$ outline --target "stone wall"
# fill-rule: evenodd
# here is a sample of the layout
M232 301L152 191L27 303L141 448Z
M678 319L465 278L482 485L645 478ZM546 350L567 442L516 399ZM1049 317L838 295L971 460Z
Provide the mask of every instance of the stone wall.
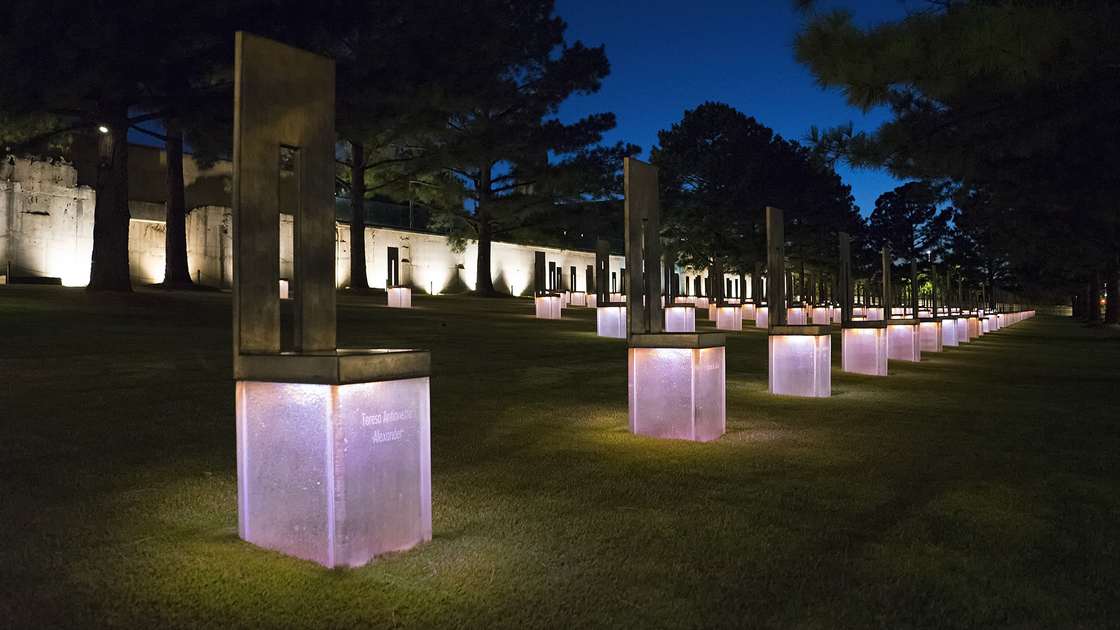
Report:
M84 286L89 280L95 192L87 186L78 186L76 170L69 164L11 158L0 165L0 274L4 274L5 264L10 262L15 276L59 277L66 286ZM392 228L366 227L367 279L371 287L386 287L388 247L397 247L401 264L401 282L423 292L450 293L474 289L478 243L469 240L464 252L455 252L446 236ZM232 276L231 209L217 206L195 207L187 216L188 265L193 277L203 285L230 288ZM563 269L564 289L570 289L571 266L576 268L574 290L585 290L585 267L594 265L594 252L494 243L492 251L492 277L496 288L519 294L532 294L534 251L546 251L546 260ZM140 201L130 201L129 262L134 284L159 283L164 278L165 204ZM349 286L350 229L347 223L336 224L336 277L340 286ZM292 277L292 216L280 215L280 278ZM611 271L621 270L623 256L611 256Z

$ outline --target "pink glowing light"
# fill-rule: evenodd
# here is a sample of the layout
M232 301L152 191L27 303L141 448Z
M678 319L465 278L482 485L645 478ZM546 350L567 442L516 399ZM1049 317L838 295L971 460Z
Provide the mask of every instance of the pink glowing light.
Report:
M387 288L388 298L388 306L396 308L411 308L411 288L403 286L396 286Z
M756 309L756 315L755 320L757 328L768 328L768 306L758 306Z
M695 308L689 306L677 305L665 307L665 332L672 333L688 333L695 332Z
M756 307L753 302L749 302L742 305L741 315L743 320L750 320L752 321L756 319Z
M920 354L921 350L919 326L915 324L887 324L888 359L916 362L920 361Z
M680 439L706 442L720 437L726 431L725 398L725 355L723 346L699 349L681 348L629 348L629 406L630 428L636 434L662 438Z
M377 555L408 549L432 537L431 502L429 378L340 385L295 384L237 381L236 394L239 535L248 542L331 567L364 565Z
M542 319L560 319L562 311L562 298L558 295L547 295L545 296L537 296L535 299L536 317Z
M622 338L626 338L626 306L606 306L596 308L597 316L597 333L599 337Z
M959 343L966 343L970 341L971 337L969 329L970 325L969 318L965 316L957 319L957 338Z
M828 325L831 323L830 308L826 306L812 307L812 323L818 325Z
M808 397L829 397L831 393L830 375L831 355L831 335L783 335L771 334L769 340L769 391L773 394Z
M723 330L742 331L742 325L741 308L737 306L727 306L717 307L715 312L716 318L716 328Z
M846 328L842 330L841 342L842 360L842 370L846 372L877 376L886 376L888 372L888 344L886 328Z
M954 318L947 318L942 320L942 345L953 347L959 345L959 339L958 328L961 327L961 320Z
M941 352L943 349L943 343L942 322L938 321L922 321L919 325L920 350L923 352Z

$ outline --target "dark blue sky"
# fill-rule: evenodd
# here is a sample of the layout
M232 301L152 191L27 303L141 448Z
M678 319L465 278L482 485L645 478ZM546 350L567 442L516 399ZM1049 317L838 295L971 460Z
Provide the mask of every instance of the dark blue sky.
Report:
M788 139L801 140L811 125L830 127L853 120L857 130L873 130L887 114L876 110L866 115L846 105L842 95L815 87L811 74L793 60L792 39L801 19L787 0L556 0L556 13L568 23L567 40L595 46L603 43L613 71L597 94L573 97L562 106L561 119L569 121L594 112L611 111L617 115L618 127L606 136L607 142L626 141L642 146L644 160L657 141L657 132L681 120L684 112L708 100L725 102ZM877 196L902 184L883 172L851 171L841 166L837 171L849 186L863 214L870 214ZM853 9L860 24L904 17L907 6L920 8L924 3L892 0L852 0L848 2L821 2L822 6L846 6Z

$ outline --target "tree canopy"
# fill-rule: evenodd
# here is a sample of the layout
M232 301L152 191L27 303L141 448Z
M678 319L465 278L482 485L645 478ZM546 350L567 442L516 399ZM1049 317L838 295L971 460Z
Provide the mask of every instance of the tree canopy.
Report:
M810 12L795 41L796 58L810 69L822 87L841 90L850 104L865 109L888 107L892 117L872 133L852 134L850 126L817 135L820 146L857 166L882 167L899 177L951 184L959 198L978 197L986 201L968 209L969 224L990 234L993 251L1022 271L1019 277L1050 282L1049 289L1067 288L1106 268L1113 286L1117 285L1117 253L1120 249L1120 182L1115 164L1120 143L1120 51L1115 44L1120 27L1120 6L1104 0L1018 0L1001 2L937 0L901 20L860 28L849 11ZM1042 257L1050 270L1042 276L1027 275Z
M680 123L658 133L659 145L651 151L651 162L658 166L663 206L662 224L666 237L681 241L680 262L698 268L706 268L714 256L726 258L728 271L752 273L755 263L766 261L765 207L774 205L785 212L791 257L806 265L831 269L835 261L838 231L862 234L862 222L848 188L830 168L818 162L806 148L786 140L752 118L723 103L706 102L685 113Z

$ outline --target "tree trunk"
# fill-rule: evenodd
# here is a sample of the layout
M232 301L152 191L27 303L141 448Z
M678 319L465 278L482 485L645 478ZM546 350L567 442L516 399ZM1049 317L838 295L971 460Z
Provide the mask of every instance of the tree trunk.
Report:
M1105 310L1104 323L1109 324L1120 324L1120 263L1114 255L1109 261L1106 267L1106 278L1107 292Z
M350 207L351 214L350 225L350 291L364 293L369 289L366 267L366 262L364 232L365 227L364 216L365 179L364 145L359 142L351 141L352 154L351 161Z
M1087 301L1087 318L1090 323L1101 322L1101 311L1100 298L1101 294L1100 277L1100 272L1095 270L1091 273Z
M476 280L476 294L484 296L496 296L497 292L494 287L491 272L491 260L492 226L490 222L490 207L491 167L488 163L481 168L478 183L478 206L477 210L478 230L478 242Z
M90 280L87 291L131 291L128 251L129 222L127 161L128 157L127 134L128 128L127 107L122 104L110 104L103 109L103 122L108 128L108 132L100 134L97 172L93 244Z
M168 117L165 121L167 139L165 144L167 159L167 193L168 197L166 213L165 252L165 271L164 284L191 285L192 281L188 265L185 219L186 215L183 164L183 130L176 119Z

